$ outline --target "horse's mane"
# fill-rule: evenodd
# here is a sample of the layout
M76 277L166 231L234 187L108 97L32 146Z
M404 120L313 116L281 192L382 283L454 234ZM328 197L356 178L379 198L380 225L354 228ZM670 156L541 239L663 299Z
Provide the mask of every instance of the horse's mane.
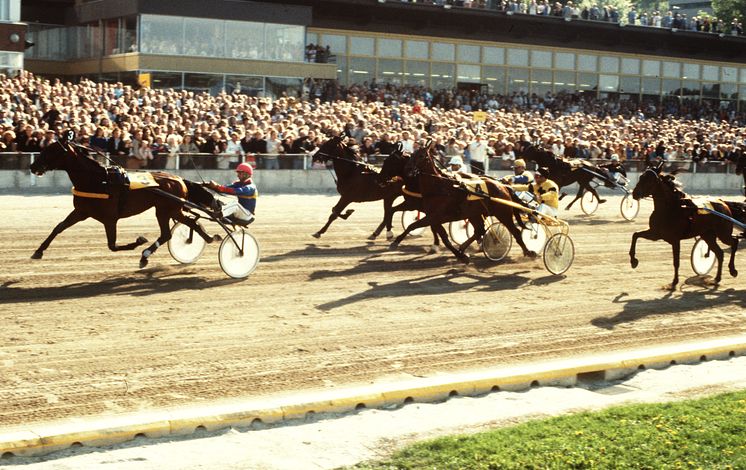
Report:
M671 173L660 173L659 177L663 184L669 188L674 194L680 198L688 198L689 196L684 192L683 188L683 184L678 180L676 178L675 174Z

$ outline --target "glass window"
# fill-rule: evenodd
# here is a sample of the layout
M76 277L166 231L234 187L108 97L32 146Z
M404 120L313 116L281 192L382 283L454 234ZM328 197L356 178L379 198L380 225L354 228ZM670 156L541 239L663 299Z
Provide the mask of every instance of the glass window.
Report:
M736 82L738 77L737 76L738 69L734 67L727 67L723 66L721 69L722 77L722 81L729 82Z
M528 66L528 50L524 49L515 49L511 48L507 50L507 61L508 65L523 66Z
M683 63L683 69L682 78L685 79L696 80L700 79L700 66L697 64Z
M739 89L739 93L740 109L746 109L746 86L740 86Z
M480 83L480 66L475 65L457 64L457 82L473 82Z
M615 73L619 73L619 67L620 63L619 58L615 57L600 57L600 71L608 74Z
M726 83L720 85L720 98L727 100L733 100L737 99L737 88L736 84L732 83Z
M348 85L347 74L347 56L337 56L335 62L337 70L337 79L341 85Z
M479 46L469 45L457 45L457 59L459 62L463 62L480 63L480 50Z
M364 55L371 56L375 55L375 42L374 38L370 37L366 37L350 36L350 54L359 55Z
M305 48L303 41L303 27L299 26L267 23L265 26L265 57L270 60L289 61L299 62L304 60ZM332 55L343 53L329 43Z
M680 78L681 74L681 63L676 62L663 61L663 77L672 78Z
M554 90L556 94L563 91L570 92L575 92L577 87L576 78L576 74L573 72L558 72L560 71L554 73Z
M268 77L266 79L266 87L264 91L264 96L275 98L286 95L290 97L297 97L301 96L303 85L302 79L294 78Z
M578 54L578 70L580 71L593 72L597 71L597 56L584 54Z
M344 55L347 53L346 40L346 36L342 35L323 34L320 41L317 45L324 47L329 46L332 54L339 55Z
M547 69L533 69L531 72L531 81L530 92L542 96L548 92L552 91L553 82L552 79L552 71Z
M551 52L545 51L531 51L531 66L533 67L552 68L552 56Z
M518 68L508 68L508 93L517 92L522 92L527 93L529 85L529 73L528 69Z
M141 39L140 52L147 54L155 54L180 55L184 53L183 47L184 41L183 35L184 23L184 18L155 15L141 15ZM115 53L126 52L118 49Z
M502 65L505 63L504 58L504 48L493 47L489 46L482 47L483 55L483 63L493 65ZM744 69L744 74L746 74L746 69Z
M435 89L452 88L454 85L455 65L451 63L432 63L431 68L431 87Z
M599 75L599 90L602 92L617 92L619 88L619 76L615 75L603 75Z
M348 62L348 77L350 84L361 84L366 81L369 82L374 78L375 70L375 59L367 58L349 57Z
M306 32L306 45L312 44L315 45L318 43L318 34L316 33Z
M428 42L424 41L417 41L407 40L405 43L406 52L405 56L409 58L420 59L428 59Z
M598 87L598 75L589 73L578 73L578 81L577 90L581 92L595 92Z
M405 82L409 84L427 86L430 73L430 65L428 62L420 61L408 61L404 63L406 64Z
M378 68L377 79L384 83L401 84L403 77L403 60L383 59L379 59L378 64Z
M184 73L184 89L197 92L207 92L214 96L223 90L223 75L215 74L191 73Z
M231 58L248 59L257 59L262 56L264 49L264 23L246 22L226 21L225 29L226 39L226 56Z
M640 60L638 59L626 58L622 58L622 73L626 74L635 75L640 74Z
M187 31L190 38L200 38L200 40L192 40L184 41L184 54L188 56L221 57L225 57L225 52L224 48L225 40L225 22L221 20L216 20L201 18L184 18L184 30Z
M642 60L642 75L646 76L655 77L660 77L660 61L654 60Z
M700 89L701 85L699 81L691 80L682 80L682 95L688 97L694 97L699 98L701 93Z
M557 52L555 55L555 63L554 67L558 69L575 70L575 54L571 53Z
M402 41L397 39L392 39L378 38L378 50L377 55L380 57L402 57Z
M494 94L504 94L506 85L505 74L505 67L483 66L482 69L482 78L487 84L489 93Z
M636 76L620 76L620 85L619 89L620 93L639 94L641 90L640 78Z
M741 68L740 73L740 82L742 83L746 83L746 68Z
M432 48L431 52L433 60L446 61L453 61L455 58L455 48L454 44L438 42L434 42L431 46Z
M643 95L660 95L660 79L656 78L643 78L641 82L642 86L641 91Z
M168 88L178 89L182 88L182 72L151 72L151 87L154 89L170 89Z
M237 75L226 75L225 78L226 93L239 93L251 96L256 96L263 92L264 86L264 81L262 77Z
M720 85L717 83L702 83L702 98L720 98Z
M719 71L717 66L705 65L702 68L702 79L710 81L717 81L720 79L719 75Z
M681 96L681 80L677 79L662 79L662 91L664 95L671 96Z

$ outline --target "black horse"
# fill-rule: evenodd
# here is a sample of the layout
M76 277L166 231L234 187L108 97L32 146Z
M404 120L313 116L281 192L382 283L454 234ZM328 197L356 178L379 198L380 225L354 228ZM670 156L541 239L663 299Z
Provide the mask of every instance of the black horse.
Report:
M123 173L119 167L110 167L113 172L91 157L85 148L72 143L73 134L69 134L43 149L30 168L33 173L40 176L49 170L65 170L73 184L73 211L57 226L32 255L32 259L40 259L55 237L68 228L81 221L92 218L102 223L106 232L108 248L112 251L132 250L148 241L140 235L134 242L117 246L117 223L119 219L130 217L154 207L160 230L160 237L143 252L140 261L140 268L147 266L149 256L171 238L170 221L175 220L192 228L209 243L220 240L219 236L211 237L198 222L184 213L181 199L212 206L213 196L200 185L164 172L150 172L157 184L156 191L147 188L130 190L121 177Z
M736 168L735 170L737 175L742 175L744 182L742 189L745 197L746 195L746 152L739 155L736 161Z
M706 211L700 211L687 195L680 188L680 183L675 180L675 175L661 172L663 162L656 166L648 167L641 175L632 193L633 197L638 200L651 195L654 202L654 209L649 219L649 230L633 233L629 255L632 268L636 268L639 262L635 256L636 245L638 238L653 240L664 240L672 245L673 255L674 277L669 289L675 288L679 280L678 276L680 251L680 241L698 236L705 241L718 260L717 274L714 280L716 284L720 282L722 273L723 251L717 244L716 239L731 247L729 266L730 274L735 277L738 273L735 267L735 255L738 245L738 238L733 236L733 223L723 218ZM713 210L742 222L746 223L746 203L741 203L711 199L707 201Z
M539 167L547 167L550 173L550 177L560 188L577 183L579 187L576 197L565 207L568 211L574 203L581 198L586 191L590 191L600 203L605 203L605 199L600 198L596 190L591 183L594 178L606 176L605 170L587 161L581 159L567 160L557 157L550 152L525 142L518 142L515 147L516 156L526 160L536 162ZM609 179L603 178L603 183L612 183ZM565 197L564 192L559 198Z
M316 238L320 238L336 218L346 219L355 211L350 209L343 213L343 211L350 203L383 200L384 208L384 217L382 222L368 238L372 240L378 236L385 226L387 230L387 238L393 238L392 227L392 210L393 202L401 193L402 182L398 180L394 181L387 181L381 178L380 171L376 168L361 161L355 151L345 144L342 137L332 137L320 146L318 150L313 156L313 161L326 163L331 160L336 176L336 184L340 199L334 207L325 225L317 232L312 235Z

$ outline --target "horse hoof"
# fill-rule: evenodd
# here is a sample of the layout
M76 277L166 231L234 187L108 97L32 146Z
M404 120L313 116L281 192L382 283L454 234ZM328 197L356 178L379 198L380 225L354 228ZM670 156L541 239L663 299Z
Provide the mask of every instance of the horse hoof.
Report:
M738 272L737 269L733 268L732 268L728 271L730 271L730 275L733 277L737 277L738 276Z
M31 259L36 259L34 260L42 259L43 255L43 252L39 251L35 251L31 256Z
M376 234L372 234L366 239L373 241L371 240L375 240L377 237L377 235Z
M428 252L430 254L435 254L439 253L439 246L437 245L431 245L431 246Z
M639 262L636 258L632 258L630 261L631 266L634 270L638 266Z
M321 237L321 233L317 232L317 233L312 234L313 237L319 239Z
M459 256L459 260L466 265L470 264L470 257L466 255L461 255L463 256Z
M143 257L144 258L141 258L139 265L140 269L141 269L145 268L148 264L148 259Z
M215 234L212 238L211 242L218 242L222 241L222 237L218 234Z
M598 200L599 204L605 203L606 201L606 199L601 199L599 198Z
M138 245L142 245L148 243L148 241L146 238L142 236L138 236L138 237L136 240L136 244Z
M386 239L388 240L392 240L394 238L394 234L393 231L390 230L386 232Z
M398 248L399 244L400 243L394 242L389 245L389 250L394 250Z

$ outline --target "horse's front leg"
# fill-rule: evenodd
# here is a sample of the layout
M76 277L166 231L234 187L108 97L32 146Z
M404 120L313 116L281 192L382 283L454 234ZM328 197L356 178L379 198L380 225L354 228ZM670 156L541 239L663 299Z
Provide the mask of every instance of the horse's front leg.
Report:
M31 256L32 259L40 259L43 257L43 253L49 246L55 237L68 228L79 222L88 218L89 217L76 209L74 209L65 219L56 226L50 234Z
M140 267L141 269L147 266L149 257L162 245L168 242L171 237L170 224L171 214L165 213L165 211L160 211L156 210L156 215L160 230L160 235L158 239L146 249L142 253L140 261Z
M392 207L394 198L383 198L384 212L384 217L382 221L376 229L368 238L370 240L374 240L378 237L385 226L387 230L387 240L393 239L392 224L393 215L396 208ZM400 207L403 205L401 204L395 207Z
M584 191L584 187L580 184L579 187L578 192L575 198L566 206L566 210L569 210L575 202L579 200L582 196Z
M345 208L351 201L350 201L343 197L341 197L337 204L332 208L332 212L327 221L325 225L317 232L312 235L316 238L320 238L322 234L326 232L326 231L331 224L336 218L340 217L345 221L355 210L349 210L342 214L342 212Z
M675 240L671 242L673 255L674 277L669 289L674 290L679 281L679 277L680 255L680 240ZM720 277L722 265L722 249L720 259L718 270L718 276L715 282L718 282Z
M465 253L466 249L473 243L478 240L480 240L484 237L485 233L484 220L480 218L479 222L474 221L476 220L469 219L469 223L474 227L474 234L459 246L459 252Z
M143 244L147 243L148 240L142 236L138 236L135 241L125 245L116 246L117 234L117 219L104 223L107 239L107 246L112 252L132 250Z
M636 250L636 246L638 238L642 238L647 239L653 241L661 239L657 233L650 229L647 230L633 233L632 240L629 253L631 266L634 270L638 266L639 262L635 256Z
M426 213L425 217L415 221L405 228L405 230L398 236L394 240L389 247L391 249L395 249L408 234L415 229L428 226L432 227L430 223L431 217L430 219Z
M601 204L606 202L606 199L601 199L597 191L591 184L587 185L586 189L591 192L598 201L600 205Z
M462 252L456 249L452 244L449 239L446 231L442 224L437 224L436 226L432 226L435 230L442 240L444 244L459 260L465 264L469 264L470 260L469 256Z

